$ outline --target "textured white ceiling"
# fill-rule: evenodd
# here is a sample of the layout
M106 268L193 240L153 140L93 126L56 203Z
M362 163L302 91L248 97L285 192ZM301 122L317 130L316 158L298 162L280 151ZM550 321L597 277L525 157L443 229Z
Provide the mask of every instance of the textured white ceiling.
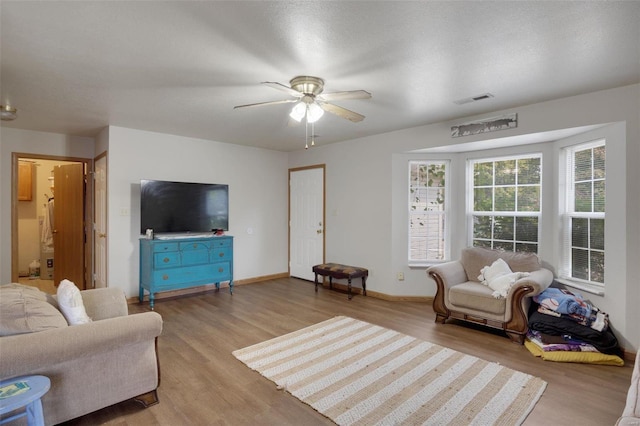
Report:
M17 106L19 118L2 126L78 135L94 135L107 124L287 151L304 147L304 126L288 126L289 104L234 110L232 106L288 98L288 94L260 84L263 80L285 83L298 74L325 78L325 92L364 89L372 93L372 99L335 102L366 116L365 121L356 124L327 113L315 126L319 145L484 113L557 98L640 82L640 2L531 2L445 1L441 2L355 1L247 2L193 1L158 2L148 1L0 1L0 101ZM490 92L495 98L459 106L453 101Z

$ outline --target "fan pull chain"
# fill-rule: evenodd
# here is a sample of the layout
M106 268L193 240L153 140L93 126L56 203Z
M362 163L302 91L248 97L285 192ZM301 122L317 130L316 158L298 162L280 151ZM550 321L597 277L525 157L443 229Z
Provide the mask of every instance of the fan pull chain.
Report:
M307 149L309 148L308 141L308 125L309 127L308 119L306 119L305 122L305 149Z

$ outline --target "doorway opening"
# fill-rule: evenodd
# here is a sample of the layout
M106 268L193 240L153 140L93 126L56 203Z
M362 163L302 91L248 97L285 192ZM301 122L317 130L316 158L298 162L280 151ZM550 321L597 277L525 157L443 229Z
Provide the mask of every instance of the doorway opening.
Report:
M48 293L55 293L58 285L62 279L70 279L81 290L93 287L92 245L93 235L90 231L93 217L92 188L88 179L92 172L93 162L89 159L31 154L12 153L12 281L37 287Z

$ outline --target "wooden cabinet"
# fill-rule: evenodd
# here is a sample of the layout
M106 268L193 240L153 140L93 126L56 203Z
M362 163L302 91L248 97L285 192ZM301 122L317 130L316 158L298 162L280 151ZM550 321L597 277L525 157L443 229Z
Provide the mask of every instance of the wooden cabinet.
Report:
M213 283L219 288L219 283L229 281L229 290L233 293L233 236L219 236L217 237L203 237L168 239L140 239L140 273L139 302L143 301L145 290L149 292L150 308L154 308L155 293L165 291L181 289Z
M32 179L33 175L33 163L29 162L20 161L18 164L18 201L31 201L33 196L32 192L33 183Z

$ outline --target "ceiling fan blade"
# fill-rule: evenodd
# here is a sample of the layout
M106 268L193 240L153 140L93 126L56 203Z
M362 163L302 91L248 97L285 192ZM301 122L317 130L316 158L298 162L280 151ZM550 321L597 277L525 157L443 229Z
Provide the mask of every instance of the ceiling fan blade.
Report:
M342 107L338 106L334 104L323 102L318 102L321 108L326 111L334 114L341 117L349 120L353 122L359 122L361 121L366 117L362 115Z
M257 103L234 106L234 110L235 109L250 107L263 106L268 105L272 105L297 102L300 100L296 99L291 99L287 100L272 101Z
M277 82L269 82L266 81L261 83L263 84L273 88L284 91L288 93L292 96L300 98L304 94L300 92L287 86Z
M355 90L351 91L345 91L320 94L315 98L326 101L344 100L351 99L367 99L371 98L371 93L364 90Z

